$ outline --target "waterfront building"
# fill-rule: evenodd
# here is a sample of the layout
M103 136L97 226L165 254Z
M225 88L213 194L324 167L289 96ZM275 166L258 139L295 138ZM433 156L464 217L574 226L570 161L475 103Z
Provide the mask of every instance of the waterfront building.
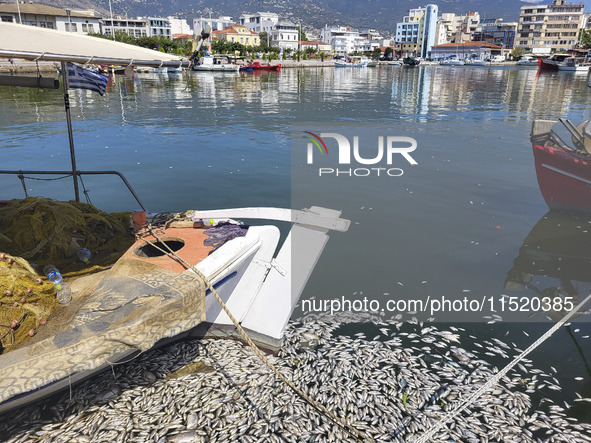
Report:
M447 42L452 43L459 43L471 41L480 21L480 16L478 12L470 11L465 15L457 15L453 13L441 13L441 26L445 29Z
M107 36L112 36L116 33L122 32L128 35L136 38L149 36L149 29L146 20L140 19L131 19L115 17L114 19L106 18L102 20L102 33Z
M567 3L563 0L555 0L549 5L538 5L530 4L521 7L518 28L518 46L525 47L535 54L548 54L552 52L571 49L578 41L580 28L584 26L583 19L584 3Z
M281 20L275 24L270 33L271 42L271 46L277 47L281 49L285 49L298 50L299 32L295 24L286 20Z
M193 20L193 29L195 35L200 35L203 30L206 26L210 26L212 31L221 30L229 26L236 24L230 16L221 16L217 18L208 18L200 17Z
M331 27L327 24L321 31L321 37L322 41L331 45L331 51L334 55L338 55L342 56L356 52L363 52L372 50L372 46L371 42L362 36L358 30L343 26L337 27Z
M170 16L166 18L170 22L171 31L173 36L177 34L194 34L187 20L180 19L175 17Z
M369 49L365 49L368 51L372 51L383 46L383 39L377 30L371 29L367 29L360 32L359 36L364 39L368 43L363 44Z
M447 36L452 34L451 29L452 25L441 17L437 21L436 27L435 40L435 45L445 44L450 42Z
M501 55L506 55L515 45L515 38L517 31L518 22L503 22L503 19L500 18L496 19L482 19L477 29L473 36L473 41L491 43L501 47L503 54Z
M431 58L436 60L443 59L455 58L459 60L471 59L476 60L492 60L496 55L501 55L502 49L500 46L484 42L465 42L463 43L449 43L433 46L431 50Z
M162 36L172 38L172 30L170 22L168 19L160 17L146 17L144 20L147 22L148 36ZM142 19L141 17L138 19Z
M408 15L403 17L403 21L396 24L396 48L399 56L412 56L426 58L430 58L431 47L436 43L438 9L437 5L430 4L425 7L410 9Z
M259 46L259 36L257 32L252 31L248 29L244 26L235 24L227 27L222 30L217 30L212 32L212 38L217 39L221 39L226 41L235 43L239 43L246 46Z
M273 30L275 26L279 21L279 17L276 13L266 12L258 12L255 14L242 14L239 18L239 24L245 27L249 30L257 33L257 34L264 31L270 34Z
M101 33L100 15L93 10L84 10L62 9L54 7L30 3L8 4L0 4L0 22L21 24L81 34L96 33Z

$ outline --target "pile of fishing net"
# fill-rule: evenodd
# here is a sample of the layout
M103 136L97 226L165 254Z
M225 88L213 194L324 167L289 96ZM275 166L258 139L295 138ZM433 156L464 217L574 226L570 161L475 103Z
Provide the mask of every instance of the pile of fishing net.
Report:
M42 274L43 267L48 264L56 266L65 278L102 269L115 263L134 241L129 224L130 213L107 214L88 204L75 202L63 202L42 198L30 197L25 199L11 200L7 206L0 209L0 353L12 349L24 340L35 335L37 329L45 324L58 304L54 286ZM83 248L90 249L92 256L88 264L79 260L78 251Z
M7 206L0 209L0 251L21 257L36 265L38 271L48 264L54 264L63 274L72 271L78 271L91 265L107 266L113 264L133 243L134 239L129 226L130 213L117 213L107 214L88 204L79 202L62 202L44 198L31 197L24 199L11 200ZM92 258L89 264L80 262L76 253L82 248L92 251Z
M45 324L50 315L51 311L58 303L56 297L56 291L53 284L40 278L26 260L0 252L0 353L9 350L23 341L34 335L39 327Z

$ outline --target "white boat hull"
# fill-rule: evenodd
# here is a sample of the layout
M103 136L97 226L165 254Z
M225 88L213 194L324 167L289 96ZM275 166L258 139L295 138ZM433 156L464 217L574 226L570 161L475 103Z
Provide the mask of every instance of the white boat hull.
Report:
M277 350L289 319L328 239L328 230L347 231L350 221L338 218L341 212L317 207L305 211L271 208L249 208L193 212L193 220L226 220L241 217L249 219L267 219L292 222L293 226L281 248L276 251L280 238L279 229L273 225L249 227L245 235L233 238L208 255L206 250L199 248L193 254L205 256L196 263L191 263L211 284L235 320L240 323L251 339L267 350ZM168 284L170 274L158 275L146 270L148 279L144 282L157 292L121 301L115 296L116 306L107 307L95 306L96 300L88 299L91 304L76 308L103 322L103 311L119 318L119 309L133 319L130 329L138 335L122 341L110 336L110 327L98 331L92 338L101 343L107 341L116 344L111 353L92 355L92 359L86 360L88 350L67 365L47 374L38 373L30 383L14 386L9 378L0 379L0 400L0 414L45 397L85 379L121 361L125 361L138 354L138 346L133 340L153 337L154 330L137 327L133 322L142 315L143 303L155 295L170 300L171 294L162 295L160 288ZM171 318L172 330L160 331L153 348L187 337L217 336L241 338L233 321L221 306L214 294L205 292L205 322L202 316L203 310L191 310L192 303L184 305L181 321ZM195 271L181 266L178 261L158 253L143 255L145 242L140 240L125 253L122 260L130 261L171 270L188 284L190 295L198 282L187 274ZM189 227L170 226L161 230L158 238L164 242L171 240L182 245L176 249L179 256L188 255L192 249L183 239L207 237L202 228L194 229L192 221ZM26 347L0 356L0 371L11 371L22 366L28 368L31 359L42 363L44 355L30 355ZM121 274L106 274L100 282L118 282ZM159 305L154 326L162 322ZM122 294L129 294L124 289L134 289L138 283L134 281L131 286L122 288ZM182 329L182 324L199 324L196 328ZM34 349L46 349L43 342L36 344ZM98 292L95 296L105 301L103 292ZM107 363L96 359L98 355L107 358ZM43 339L53 344L56 336ZM75 282L71 283L76 301ZM81 280L79 288L88 285ZM69 348L77 343L65 343ZM56 352L50 347L45 352ZM134 280L140 278L134 274Z

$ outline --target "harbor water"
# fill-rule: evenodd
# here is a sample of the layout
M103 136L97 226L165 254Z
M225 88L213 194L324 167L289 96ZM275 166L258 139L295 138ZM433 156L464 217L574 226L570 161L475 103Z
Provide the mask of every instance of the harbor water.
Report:
M456 346L468 351L471 361L483 361L487 380L554 325L566 313L560 309L544 310L527 301L568 292L577 303L591 291L590 217L550 212L539 190L529 136L533 120L567 118L576 124L590 118L591 94L586 75L575 72L538 73L535 69L511 66L465 67L424 66L410 67L383 65L367 69L331 68L285 69L280 72L218 74L195 72L178 75L141 74L111 77L105 96L81 90L70 91L73 133L78 170L118 170L129 180L149 212L260 206L303 208L315 205L342 210L342 217L352 221L346 233L333 233L298 304L278 365L289 362L320 400L328 392L306 378L305 371L340 364L346 367L334 380L362 371L363 357L334 355L326 347L353 349L387 358L424 359L434 373L456 370L429 359L458 357ZM531 421L515 419L517 429L538 426L520 440L514 430L489 441L591 441L591 326L588 315L579 315L529 354L527 364L513 379L523 397L510 399ZM0 170L69 170L71 166L62 90L0 88ZM307 146L306 132L316 134L341 132L376 145L378 136L400 136L415 139L414 164L396 154L393 166L403 172L394 176L367 177L343 174L323 177L299 156ZM77 410L45 402L31 423L0 427L14 441L49 435L65 421L71 423L104 403L110 375L106 374L90 389L104 393L87 401ZM372 437L379 441L412 441L411 435L422 435L422 417L431 410L411 395L412 375L397 372L399 419L382 416ZM133 211L138 205L118 178L110 176L84 176L84 187L93 204L106 211ZM23 198L24 194L72 200L72 179L45 181L0 174L0 199ZM128 390L142 389L155 374L179 369L170 363L152 363L143 355L142 366L121 369ZM486 301L486 312L465 308L417 312L416 305L394 304L394 309L383 309L389 301L428 300ZM531 256L524 258L524 249L553 240L560 245L554 255L565 264L533 274ZM343 441L348 434L328 429L319 434L286 425L290 433L270 433L279 441ZM233 370L217 367L218 343L161 351L188 361L204 354L212 371ZM178 425L165 433L149 432L133 441L171 439L200 428L188 425L189 408ZM436 407L448 385L435 378L422 381L433 388L426 401ZM207 432L193 436L214 441L233 441L241 434ZM468 423L461 439L449 434L450 441L486 441ZM546 437L534 415L540 411L558 431ZM334 161L337 150L333 142L324 158L317 154L314 161ZM355 416L352 423L366 430L361 415L345 406L343 412ZM553 423L558 408L568 424ZM508 346L503 351L490 349L497 340ZM510 298L527 309L509 310ZM223 398L234 395L223 380ZM120 384L115 396L131 395ZM125 378L142 372L136 385ZM464 372L448 373L448 378L465 378ZM514 276L523 274L533 275L526 283ZM281 417L305 415L292 409ZM364 302L373 302L379 309L365 309ZM445 348L435 349L440 338L446 340ZM304 347L306 358L292 350ZM382 379L378 370L368 381ZM163 355L146 354L161 362ZM545 247L538 246L540 263ZM550 379L541 386L536 379ZM112 434L98 438L108 442ZM416 406L414 414L403 412ZM207 410L207 400L198 407Z

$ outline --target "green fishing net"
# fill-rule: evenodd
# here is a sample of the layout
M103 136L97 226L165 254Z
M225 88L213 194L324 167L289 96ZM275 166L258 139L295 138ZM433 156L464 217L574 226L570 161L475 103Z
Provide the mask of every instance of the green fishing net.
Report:
M44 198L31 197L24 199L11 200L7 206L0 209L0 251L21 257L36 265L38 272L47 264L53 264L64 274L71 271L78 271L92 265L108 266L114 263L132 244L134 239L129 226L130 213L117 213L107 214L88 204L79 202L62 202ZM89 264L81 263L76 253L82 248L87 248L93 253Z

